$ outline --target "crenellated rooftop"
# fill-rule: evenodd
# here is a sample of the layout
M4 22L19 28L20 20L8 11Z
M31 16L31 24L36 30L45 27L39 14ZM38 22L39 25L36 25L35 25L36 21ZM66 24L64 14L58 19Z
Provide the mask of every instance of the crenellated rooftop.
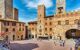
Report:
M66 16L71 17L76 16L80 16L80 11L76 11L72 12L67 12L66 14L66 12L63 14L55 14L51 16L47 16L44 18L56 17L68 17Z
M32 22L28 22L28 24L37 24L37 21L30 21Z

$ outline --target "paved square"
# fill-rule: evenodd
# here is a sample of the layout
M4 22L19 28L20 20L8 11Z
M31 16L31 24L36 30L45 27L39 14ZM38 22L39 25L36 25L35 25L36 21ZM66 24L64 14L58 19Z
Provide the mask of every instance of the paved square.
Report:
M74 42L70 41L67 41L64 46L60 46L59 40L58 42L56 39L55 44L53 40L24 40L22 41L17 41L11 42L10 46L11 48L11 50L74 50Z

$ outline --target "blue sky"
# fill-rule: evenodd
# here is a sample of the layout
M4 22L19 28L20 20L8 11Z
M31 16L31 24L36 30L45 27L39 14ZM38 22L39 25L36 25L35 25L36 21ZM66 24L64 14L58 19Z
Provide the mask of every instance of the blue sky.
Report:
M19 10L19 20L23 22L26 22L33 21L37 20L37 6L40 4L44 4L46 8L46 16L53 15L55 13L56 5L56 0L13 0L13 6ZM67 12L71 11L75 11L80 10L80 0L66 0L66 10Z

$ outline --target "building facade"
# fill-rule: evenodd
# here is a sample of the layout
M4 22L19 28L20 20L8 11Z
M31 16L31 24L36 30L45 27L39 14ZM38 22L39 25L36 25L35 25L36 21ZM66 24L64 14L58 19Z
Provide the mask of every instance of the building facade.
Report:
M28 22L28 37L31 38L37 38L37 21L32 21L34 22Z
M25 39L25 23L14 20L12 20L0 19L0 25L1 29L0 27L0 33L4 33L6 35L3 37L8 37L8 39L12 41L13 40L20 40Z
M18 19L18 9L17 8L13 8L13 0L0 0L0 33L3 33L5 38L7 37L8 39L12 41L13 40L20 40L25 39L25 23L24 22L20 22Z
M66 39L66 33L68 30L75 29L79 29L78 24L77 24L80 19L80 11L74 12L76 11L72 12L66 12L65 7L66 9L66 0L56 0L56 14L50 16L46 16L45 11L46 10L44 5L39 5L38 8L38 14L37 27L37 38L42 37L47 37L53 39L61 39L59 40L64 39L62 40Z

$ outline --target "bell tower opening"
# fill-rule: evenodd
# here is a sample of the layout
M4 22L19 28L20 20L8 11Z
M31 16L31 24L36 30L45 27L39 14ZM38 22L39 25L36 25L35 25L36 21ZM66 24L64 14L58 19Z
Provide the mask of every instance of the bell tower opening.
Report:
M65 11L65 3L66 5L65 0L57 0L56 3L56 14L63 14Z
M62 11L63 9L63 7L58 7L58 9L59 13L58 11L59 14L64 12Z

